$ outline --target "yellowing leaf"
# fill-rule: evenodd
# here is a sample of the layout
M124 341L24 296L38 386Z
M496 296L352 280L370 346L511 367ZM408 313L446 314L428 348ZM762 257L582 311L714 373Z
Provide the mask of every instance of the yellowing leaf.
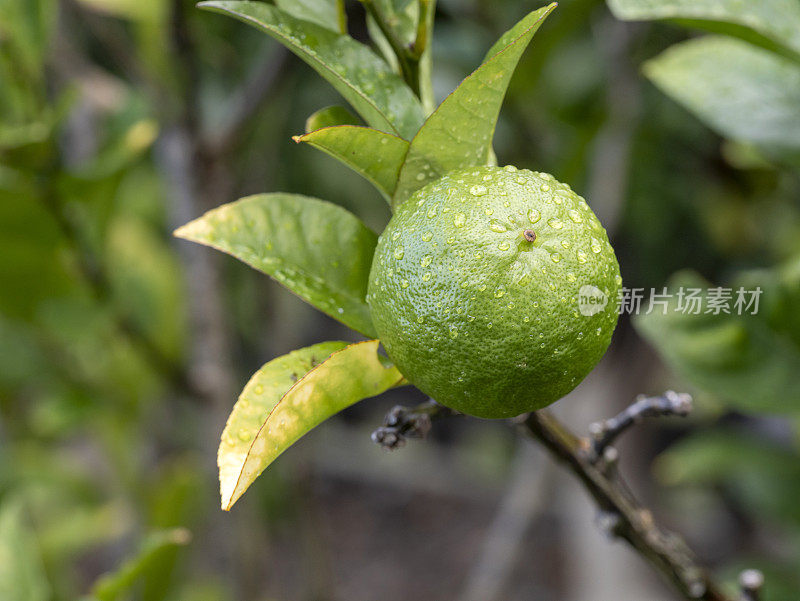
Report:
M387 365L377 352L379 340L349 344L344 342L325 342L298 350L268 362L251 379L245 387L229 418L223 433L218 455L222 509L228 510L270 463L302 436L326 419L360 400L374 396L404 382L403 377L395 367Z

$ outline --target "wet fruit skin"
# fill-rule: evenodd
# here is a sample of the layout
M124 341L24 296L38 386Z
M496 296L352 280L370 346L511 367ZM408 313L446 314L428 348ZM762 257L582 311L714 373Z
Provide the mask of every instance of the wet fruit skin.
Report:
M547 406L572 390L595 366L609 345L618 317L619 266L604 229L583 199L548 174L508 167L486 167L453 172L425 186L398 208L378 242L372 266L367 299L376 329L387 353L410 382L442 404L470 415L488 418L510 417ZM581 286L593 286L606 295L607 305L594 314L578 309Z

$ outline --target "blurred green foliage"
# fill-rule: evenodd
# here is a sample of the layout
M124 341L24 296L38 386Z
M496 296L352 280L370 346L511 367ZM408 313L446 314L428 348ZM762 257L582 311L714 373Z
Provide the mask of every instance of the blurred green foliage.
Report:
M730 240L726 249L733 259L714 278L734 290L758 291L763 299L756 311L702 311L696 314L677 311L677 294L665 311L657 310L638 316L634 324L676 373L697 389L714 397L724 408L752 415L750 428L719 427L695 433L669 448L656 463L664 479L674 485L724 488L731 500L761 524L780 524L787 534L788 551L776 554L774 566L766 571L774 584L766 588L768 599L790 598L799 585L796 567L800 562L799 514L794 503L800 478L800 431L796 417L800 409L800 277L796 227L797 183L800 173L800 56L797 51L800 3L771 0L756 3L629 0L608 0L616 15L625 19L668 19L724 35L705 35L678 43L646 63L643 71L654 84L716 131L730 140L721 152L730 165L752 176L773 170L772 189L760 192L770 200L764 222L764 201L754 197L755 212L742 203L737 207L725 207L718 199L707 219L719 241ZM692 271L677 273L670 282L671 290L703 288L706 301L714 286ZM777 215L774 193L785 185L793 191ZM759 421L766 412L791 416L776 423ZM740 246L757 235L766 252ZM774 220L794 221L789 236Z
M272 536L284 526L303 530L303 455L288 456L256 486L248 508L220 523L213 452L229 405L217 408L190 389L197 340L194 256L169 235L174 226L242 195L280 190L320 197L350 209L376 230L388 220L388 208L376 190L333 160L291 140L312 112L344 101L302 63L281 54L275 43L258 32L176 0L0 0L0 598L16 601L71 600L92 594L100 598L191 601L268 598L282 589L290 600L308 592L242 576L264 572L264 550L312 549L302 536L277 549ZM769 601L794 600L800 559L798 444L798 257L800 253L800 179L793 135L798 131L796 41L768 28L753 33L698 14L626 14L634 0L608 2L620 17L666 19L734 37L697 41L693 32L670 21L621 26L601 0L566 0L546 23L514 76L493 144L500 161L547 171L584 193L609 227L628 287L662 287L677 270L691 269L708 282L763 286L762 312L752 324L727 316L671 321L650 314L637 325L674 371L673 388L684 382L700 391L708 411L654 464L665 485L704 490L760 534L744 540L740 555L719 558L724 570L754 565L767 571ZM263 361L294 348L347 333L248 269L226 260L216 264L236 383L242 383ZM480 61L494 39L532 8L514 0L440 0L433 43L434 94L439 101ZM700 53L702 46L732 47L761 64L775 64L781 76L759 68L757 88ZM195 166L197 200L186 213L168 142L189 139L187 160ZM729 122L723 101L740 98L775 110L764 125L757 111ZM348 2L349 32L364 41L369 26L359 5ZM185 547L172 544L178 527L192 531L192 542ZM231 128L242 106L248 113L245 125ZM645 80L639 66L652 59L645 71L659 87ZM297 18L316 3L296 4ZM697 67L713 66L715 78L706 77ZM769 84L769 103L758 103ZM255 99L244 92L265 87ZM320 23L334 28L330 13Z

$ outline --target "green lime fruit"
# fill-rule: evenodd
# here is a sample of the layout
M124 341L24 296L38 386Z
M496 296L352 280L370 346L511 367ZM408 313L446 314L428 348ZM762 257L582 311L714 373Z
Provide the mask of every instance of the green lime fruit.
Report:
M477 417L496 418L510 417L547 406L575 388L595 366L608 348L618 317L619 267L606 233L585 200L550 175L515 168L486 166L453 172L419 190L398 208L379 240L372 265L367 298L374 324L388 355L410 382L445 406Z

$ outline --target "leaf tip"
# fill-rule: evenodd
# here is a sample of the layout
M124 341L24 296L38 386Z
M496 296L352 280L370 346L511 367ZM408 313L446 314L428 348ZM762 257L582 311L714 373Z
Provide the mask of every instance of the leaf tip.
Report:
M175 229L172 233L174 237L187 240L192 240L191 229L192 221L179 227Z
M238 479L232 490L230 484L227 486L221 482L220 491L220 495L221 509L226 512L230 511L234 505L242 495L244 491L242 490L238 490Z
M294 135L293 137L292 135L292 140L297 143L301 143L303 140L304 135Z

